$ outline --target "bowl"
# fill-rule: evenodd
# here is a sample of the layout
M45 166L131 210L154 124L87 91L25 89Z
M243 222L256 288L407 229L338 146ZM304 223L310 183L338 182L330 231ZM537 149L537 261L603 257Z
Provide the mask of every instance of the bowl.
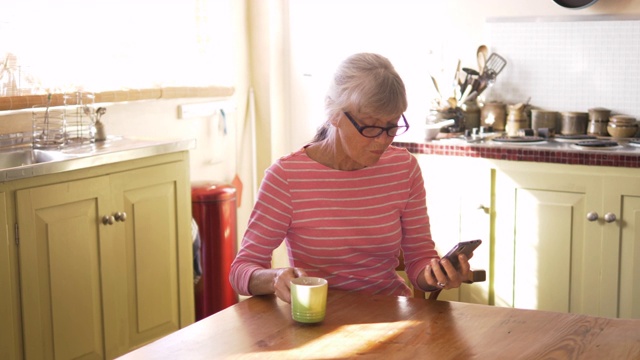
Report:
M425 140L428 141L434 140L440 132L442 127L449 126L455 124L455 120L444 120L446 121L442 121L425 125Z
M635 137L635 136L638 131L638 124L626 125L620 125L610 122L609 122L607 126L607 131L611 137L616 138L631 138Z
M434 140L440 132L440 127L427 127L425 130L425 140L428 141Z

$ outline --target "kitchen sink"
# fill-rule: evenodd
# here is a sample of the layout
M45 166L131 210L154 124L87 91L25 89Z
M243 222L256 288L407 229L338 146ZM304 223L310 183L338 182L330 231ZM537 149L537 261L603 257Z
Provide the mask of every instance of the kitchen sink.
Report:
M4 181L9 181L69 171L78 170L146 157L170 153L195 148L195 140L191 139L180 140L164 139L157 140L128 138L119 136L110 136L107 140L88 144L77 144L54 149L33 149L30 144L13 147L7 147L0 149L0 186Z
M5 151L0 151L0 170L13 168L30 165L70 159L75 157L75 156L52 150L27 149L23 148L24 149Z

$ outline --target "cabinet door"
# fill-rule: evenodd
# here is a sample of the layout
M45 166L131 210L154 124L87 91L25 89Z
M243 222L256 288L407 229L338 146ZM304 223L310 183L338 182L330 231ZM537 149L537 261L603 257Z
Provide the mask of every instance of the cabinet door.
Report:
M19 312L15 311L19 298L17 292L17 286L12 269L12 247L15 243L9 237L8 229L6 196L4 192L0 192L0 289L2 289L2 296L0 296L0 359L16 359L21 357L20 352L20 345L19 335L20 331L19 322Z
M601 312L602 316L640 319L640 177L606 177L604 185L605 202L600 222L604 230L602 251L603 257ZM615 214L616 220L611 222L607 222L604 215Z
M443 255L454 246L457 242L478 239L483 240L483 244L474 252L474 257L470 262L473 268L486 270L489 279L491 245L490 240L491 178L491 168L478 163L473 159L431 155L421 155L418 157L424 179L427 196L427 203L432 235L440 254ZM458 301L485 304L489 304L489 281L469 285L464 283L459 289L443 291L438 298L442 300Z
M32 359L101 359L115 356L107 349L109 342L115 342L118 324L116 319L109 314L117 314L117 302L108 286L116 282L117 267L114 258L116 244L108 226L103 226L100 218L110 210L109 183L106 177L95 178L22 190L17 192L17 216L20 238L19 249L25 359Z
M599 209L601 204L601 177L547 172L509 170L496 172L496 196L494 285L496 305L564 312L598 315L599 274L602 229L596 223L587 221L586 214L593 209Z
M120 292L121 300L126 304L128 323L125 336L129 350L174 331L193 322L193 284L191 231L183 224L190 225L191 221L190 199L184 194L189 187L184 163L171 163L112 175L111 180L116 212L126 213L126 219L115 227L120 237L125 239L125 253L121 257L126 260L126 291Z

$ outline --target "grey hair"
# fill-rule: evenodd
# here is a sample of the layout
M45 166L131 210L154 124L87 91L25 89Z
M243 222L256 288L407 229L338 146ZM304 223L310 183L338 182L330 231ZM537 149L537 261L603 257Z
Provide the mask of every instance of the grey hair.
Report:
M328 137L333 128L330 123L331 119L338 114L348 110L378 117L389 117L396 116L404 112L407 107L406 89L402 80L391 63L386 57L372 53L358 53L347 58L340 64L335 73L325 99L325 109L327 120L318 130L314 138L314 142L321 141Z

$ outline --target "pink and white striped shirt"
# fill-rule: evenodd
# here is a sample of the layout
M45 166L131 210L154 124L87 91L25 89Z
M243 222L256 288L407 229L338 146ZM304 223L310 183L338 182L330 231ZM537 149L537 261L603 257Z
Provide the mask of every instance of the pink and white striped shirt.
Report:
M231 267L230 282L240 295L249 295L249 280L253 271L271 267L272 252L285 240L291 265L305 270L309 276L318 276L328 280L330 288L378 294L410 296L411 291L395 270L398 264L399 251L403 251L407 274L415 287L417 278L431 259L439 257L431 238L425 191L421 171L417 161L406 149L390 146L375 165L354 171L343 171L329 168L309 158L303 149L281 158L267 169L239 251Z

